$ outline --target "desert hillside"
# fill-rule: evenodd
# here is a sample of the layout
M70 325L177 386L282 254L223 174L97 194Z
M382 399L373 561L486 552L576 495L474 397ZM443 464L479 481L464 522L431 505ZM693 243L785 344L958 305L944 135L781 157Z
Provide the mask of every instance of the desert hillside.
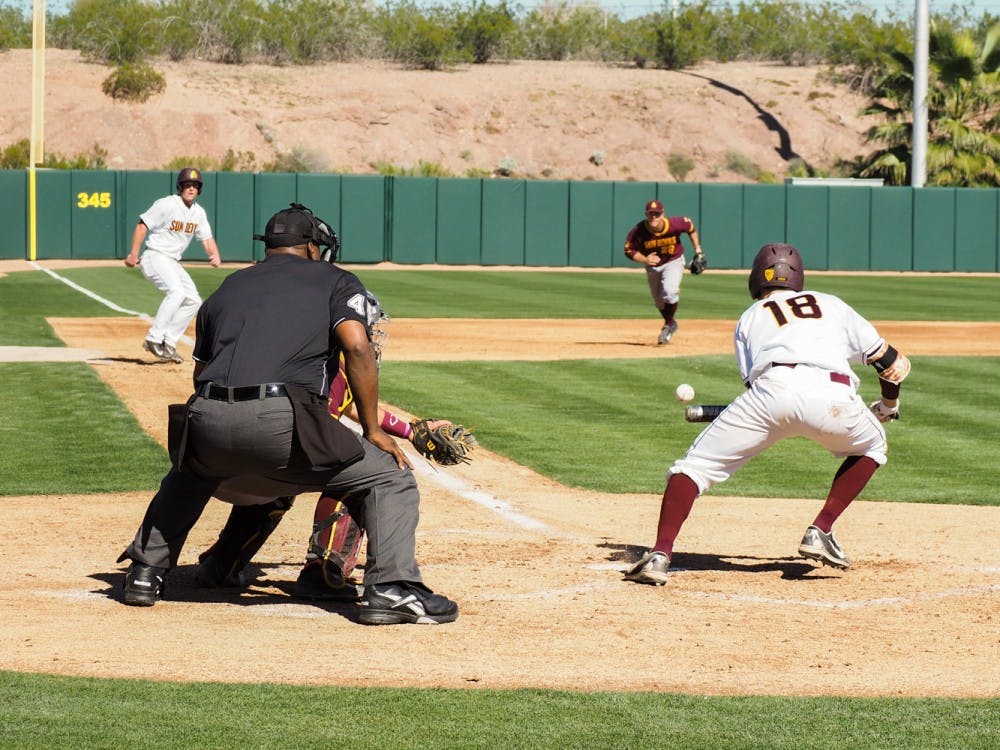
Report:
M828 81L819 67L786 67L763 63L710 64L682 72L615 67L588 62L518 62L461 67L449 72L414 71L383 63L330 64L308 67L229 66L205 62L154 63L167 79L167 91L141 104L116 103L101 92L101 83L111 68L86 62L74 51L50 50L46 53L45 150L69 156L90 151L95 144L108 151L107 166L117 169L157 169L180 156L219 158L229 149L252 153L258 167L273 160L280 151L298 150L316 169L360 174L375 172L379 162L408 168L427 161L460 176L472 169L491 171L504 159L521 176L559 179L674 180L668 166L670 154L687 155L694 163L685 181L749 181L747 176L729 168L731 157L782 178L796 157L819 170L867 151L862 135L871 122L858 115L864 99ZM31 50L0 52L0 149L29 135L31 114Z

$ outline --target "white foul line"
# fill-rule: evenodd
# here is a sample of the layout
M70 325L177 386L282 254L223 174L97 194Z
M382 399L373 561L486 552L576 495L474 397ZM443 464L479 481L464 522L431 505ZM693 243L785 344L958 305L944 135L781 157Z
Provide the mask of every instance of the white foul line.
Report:
M73 289L109 308L118 312L133 316L148 322L152 322L152 317L145 313L124 308L59 274L49 269L43 267L34 261L29 261L29 265L40 270ZM181 341L188 345L193 345L194 341L186 334L181 336Z
M511 504L489 493L475 488L468 482L451 474L437 470L430 462L422 456L413 452L409 445L401 443L402 448L414 468L414 472L423 476L439 487L448 490L489 510L524 529L565 536L566 535L553 529L544 523L514 510ZM341 420L357 433L361 433L361 425L344 416Z

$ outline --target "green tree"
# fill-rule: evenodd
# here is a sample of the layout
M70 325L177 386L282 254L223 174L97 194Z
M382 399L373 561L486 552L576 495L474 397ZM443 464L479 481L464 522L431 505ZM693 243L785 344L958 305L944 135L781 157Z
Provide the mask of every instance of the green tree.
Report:
M137 63L158 52L160 23L158 9L153 5L137 0L75 0L67 16L67 24L60 29L61 43L79 50L89 58L116 65Z
M441 7L435 7L422 11L410 0L405 0L399 4L385 7L379 15L384 44L391 57L408 67L430 70L440 70L448 68L462 60L464 56L458 46L453 12Z
M990 27L980 45L971 31L957 31L948 23L936 22L931 25L929 42L927 184L937 186L1000 187L1000 22ZM859 174L865 177L881 177L891 184L909 183L912 158L913 60L909 51L897 50L892 54L893 66L873 87L873 99L863 113L881 115L885 121L868 130L867 142L881 143L882 147L863 160Z
M504 0L494 6L474 0L467 10L456 8L456 31L459 44L476 64L483 64L496 57L513 36L516 30L513 11L509 8Z
M26 48L31 46L31 22L21 10L5 4L0 4L0 51L12 48Z

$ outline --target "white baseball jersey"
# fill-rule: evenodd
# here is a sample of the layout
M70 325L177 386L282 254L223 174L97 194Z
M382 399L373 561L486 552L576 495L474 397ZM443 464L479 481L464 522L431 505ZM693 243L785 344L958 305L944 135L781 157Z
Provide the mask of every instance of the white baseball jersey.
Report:
M179 262L194 237L203 242L213 237L205 210L197 203L187 206L179 195L170 195L155 201L147 211L141 214L140 218L149 230L145 242L145 246Z
M843 301L832 295L810 291L780 290L748 307L738 322L734 337L736 359L746 388L695 440L685 456L674 463L668 473L683 473L693 480L701 492L726 479L750 459L785 438L804 437L818 443L838 457L868 456L881 465L887 461L885 430L857 393L858 380L850 366L851 362L863 363L882 346L883 340L874 327Z
M858 382L850 367L851 363L866 364L868 358L885 343L875 327L839 298L829 294L811 291L778 290L754 304L743 313L736 327L734 337L735 352L741 376L745 384L750 384L775 362L807 365L848 375L856 389Z

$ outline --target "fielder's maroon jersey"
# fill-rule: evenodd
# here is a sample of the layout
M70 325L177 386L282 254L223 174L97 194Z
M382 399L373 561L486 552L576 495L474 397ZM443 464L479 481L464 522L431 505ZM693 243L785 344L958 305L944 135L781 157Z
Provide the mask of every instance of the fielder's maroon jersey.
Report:
M664 217L664 229L659 233L651 231L644 220L633 226L626 239L624 251L626 255L630 257L637 251L647 255L653 252L658 253L665 263L683 255L684 249L680 241L680 234L694 232L694 224L688 217L682 216Z

